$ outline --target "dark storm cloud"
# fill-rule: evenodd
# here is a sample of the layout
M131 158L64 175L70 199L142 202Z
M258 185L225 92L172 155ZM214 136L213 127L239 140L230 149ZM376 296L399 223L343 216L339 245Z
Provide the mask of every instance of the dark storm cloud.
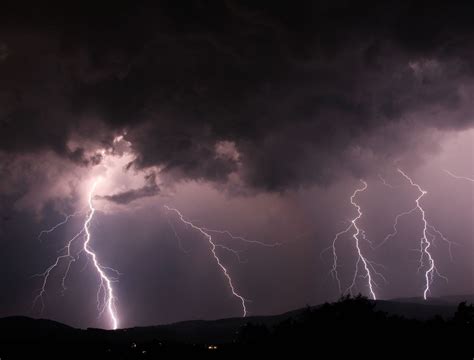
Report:
M237 169L247 185L268 190L281 190L311 183L328 183L339 176L343 168L359 176L381 163L394 160L405 152L419 152L415 141L426 127L457 129L471 126L472 112L469 107L473 85L473 27L468 7L448 5L441 6L421 2L401 5L397 2L324 2L304 1L292 6L287 3L263 2L193 2L184 6L168 0L155 5L103 7L82 5L51 9L7 10L1 15L0 86L0 149L11 153L49 148L80 163L88 163L79 149L71 153L66 141L74 134L107 145L115 133L125 130L137 155L136 168L145 168L156 165L174 179L199 179L224 182ZM215 149L220 140L234 142L240 159L217 156Z
M122 192L110 195L100 196L96 196L96 198L105 200L124 205L141 198L154 196L158 194L160 190L156 182L156 176L153 172L145 177L146 184L141 188L129 190Z

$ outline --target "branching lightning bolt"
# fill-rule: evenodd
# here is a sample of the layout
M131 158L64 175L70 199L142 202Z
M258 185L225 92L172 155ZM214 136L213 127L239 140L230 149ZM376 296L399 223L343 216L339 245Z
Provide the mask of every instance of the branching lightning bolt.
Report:
M239 263L245 263L246 261L242 259L240 254L244 251L242 250L236 250L227 246L220 244L216 244L216 248L221 248L235 255Z
M453 262L452 247L454 245L459 245L455 242L450 240L440 231L432 225L428 223L427 228L427 234L431 237L431 241L432 245L436 245L434 241L439 238L443 241L448 244L448 248L450 259ZM393 230L378 244L373 249L377 249L382 246L392 238L398 235L398 227L400 219L405 216L409 215L418 210L417 205L415 207L407 211L398 214L395 218L394 222L392 226ZM392 189L396 188L383 180L384 185ZM443 276L440 277L444 278Z
M63 250L66 250L66 253L57 257L54 263L47 268L44 272L39 274L35 274L34 276L41 277L43 278L42 286L38 293L33 302L33 308L39 300L41 303L41 313L44 309L44 296L46 293L46 288L49 277L52 271L64 260L68 261L66 269L62 277L61 283L62 289L62 294L66 289L65 283L69 272L70 266L75 259L71 252L71 247L74 241L83 233L84 229L83 229L69 240Z
M447 280L447 278L438 272L433 256L430 250L432 244L432 240L434 235L430 233L430 229L436 233L441 235L442 239L449 242L445 236L441 234L438 230L429 224L427 220L425 211L420 202L423 197L428 193L416 183L404 172L400 169L397 169L400 174L407 180L409 181L410 185L416 188L420 194L415 201L416 205L415 209L419 211L421 215L423 225L422 236L420 240L420 260L419 271L424 267L424 259L427 258L428 264L424 274L425 280L425 285L423 293L423 298L426 300L431 290L431 286L435 274L444 279ZM413 212L413 208L412 210L404 214ZM431 236L431 241L428 237Z
M100 279L99 289L97 293L98 301L98 305L100 308L100 303L99 299L101 291L103 291L103 296L104 303L101 314L106 308L112 322L112 329L118 329L118 317L115 304L116 300L113 290L112 283L115 280L109 276L103 271L110 268L103 267L98 261L96 253L90 248L90 241L91 237L90 230L90 224L94 215L96 210L93 206L93 197L98 181L97 179L93 184L88 196L89 214L84 224L85 240L83 246L84 251L91 257L94 267L99 275Z
M463 180L471 182L474 182L474 178L472 178L464 176L460 176L453 173L445 169L443 171L449 175L450 176L456 179Z
M62 261L67 261L66 269L61 280L62 294L66 289L65 283L71 266L81 252L85 252L92 261L94 268L99 276L100 281L97 296L98 307L101 315L106 309L110 317L113 330L118 328L119 322L115 304L116 302L112 285L116 278L107 275L105 271L110 271L120 275L120 273L112 268L103 266L99 263L96 253L91 249L90 244L91 237L90 226L96 210L93 205L93 196L99 180L95 180L88 194L88 202L89 210L83 226L79 232L74 237L69 240L64 248L59 251L65 251L65 253L58 256L53 264L51 265L42 273L33 276L43 277L42 285L33 303L33 308L39 300L41 303L41 312L44 308L44 297L48 280L53 270L57 268ZM73 256L72 250L73 242L83 234L83 243L81 249ZM66 224L71 217L77 215L76 214L66 216L65 220L49 229L41 232L39 237L43 234L52 232L62 225Z
M419 208L415 207L411 209L411 210L403 212L399 214L395 217L395 220L393 226L393 231L386 236L375 248L378 248L382 246L389 240L397 235L398 235L398 224L401 217L412 214L414 212Z
M57 224L48 229L44 230L41 231L38 236L38 240L41 240L42 236L53 232L58 228L67 223L71 218L81 214L81 212L75 212L77 213L69 214L65 215L65 219Z
M181 222L186 225L197 231L207 239L210 245L210 249L213 256L217 264L221 270L227 281L229 287L234 297L235 297L240 301L242 310L243 318L247 315L246 300L243 296L239 294L235 288L234 283L231 277L227 268L223 264L216 251L216 247L222 247L224 246L215 243L210 233L213 230L207 230L194 224L188 220L184 218L180 211L174 208L164 205L164 208L169 211L174 212L178 217ZM223 247L229 250L233 251L231 248Z
M240 236L236 236L231 233L230 231L226 230L219 230L211 229L203 227L203 230L207 232L221 234L229 236L231 239L235 240L239 240L246 243L253 244L257 244L264 247L274 247L281 246L282 244L278 242L272 243L267 243L255 240L250 240Z
M392 189L395 189L399 187L395 185L393 185L391 184L386 181L384 177L380 174L378 174L378 178L380 179L383 184L384 185Z
M179 247L179 248L184 254L189 255L190 251L184 248L183 243L181 238L176 230L176 229L172 222L168 219L167 220L167 221L169 225L173 232L175 238Z
M333 265L331 271L331 275L335 278L338 285L339 293L342 294L342 290L340 278L339 277L337 267L338 269L338 259L336 247L336 243L340 236L349 232L352 227L353 227L353 223L351 222L349 226L344 230L337 233L333 239L331 249L332 249L333 261ZM329 250L329 247L328 249L325 250Z
M386 281L382 274L377 271L374 266L380 266L380 265L368 260L362 251L360 244L360 237L365 238L364 231L356 224L363 214L360 205L355 200L356 196L367 189L367 183L361 179L362 186L361 188L357 188L350 197L350 201L357 211L357 216L353 218L347 228L337 233L333 239L331 247L323 251L332 249L333 261L331 272L338 284L339 291L342 295L341 283L338 272L338 259L336 245L337 242L340 237L352 230L355 232L352 234L357 252L357 258L355 271L350 285L345 292L351 292L356 285L356 281L358 277L361 276L367 280L367 285L372 299L376 300L377 298L374 289L377 285L374 279L374 274ZM363 270L363 274L359 275L361 266Z

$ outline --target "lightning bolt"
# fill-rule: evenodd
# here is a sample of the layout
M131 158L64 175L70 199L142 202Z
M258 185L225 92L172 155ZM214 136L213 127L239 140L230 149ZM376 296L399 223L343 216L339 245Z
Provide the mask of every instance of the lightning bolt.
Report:
M417 189L420 195L415 199L416 207L408 212L400 214L398 217L413 212L415 208L420 212L423 225L422 236L420 240L420 260L419 271L424 267L424 259L427 258L428 264L424 274L425 280L425 285L423 293L423 298L426 300L431 290L431 285L434 279L435 274L444 279L447 280L447 278L439 273L436 267L436 265L430 249L432 245L433 235L429 230L431 230L440 235L443 240L448 241L444 235L428 223L425 211L420 202L427 192L411 179L405 172L398 168L397 170L410 184ZM429 238L430 235L431 241Z
M61 291L63 295L66 290L65 283L68 275L71 264L75 261L75 257L71 254L71 247L74 241L83 233L83 229L69 240L63 250L66 250L66 253L57 257L54 263L47 268L44 272L38 274L32 275L35 277L43 277L42 285L35 298L33 302L33 309L40 300L41 304L41 314L44 310L45 305L44 302L44 297L46 294L46 289L47 283L52 271L64 260L68 261L66 269L63 274L61 281L62 291Z
M221 248L235 255L239 263L246 263L246 261L242 259L240 254L244 251L242 250L236 250L227 246L220 244L216 244L216 248Z
M427 233L432 239L432 245L435 245L434 241L438 238L447 243L449 252L450 260L453 261L452 248L453 245L458 245L458 243L450 240L440 231L432 225L428 223L427 229ZM417 205L415 207L407 211L397 214L393 223L392 228L393 228L392 232L387 235L378 245L374 246L374 249L377 249L382 246L392 238L398 235L398 230L399 220L403 217L409 215L418 210ZM383 180L384 185L392 189L396 188Z
M44 230L41 231L38 236L38 240L41 240L42 236L46 234L49 234L55 231L55 230L63 225L65 225L71 218L76 216L82 213L83 212L75 212L77 213L69 214L65 215L65 219L57 224L48 229Z
M267 243L255 240L250 240L240 236L236 236L231 233L230 231L226 230L219 230L211 229L203 227L204 231L212 233L216 233L226 235L232 239L235 240L239 240L246 243L253 244L257 244L264 247L277 247L282 245L281 243L277 242L271 243Z
M451 172L445 169L442 170L450 176L456 179L463 180L471 182L474 182L474 178L467 177L465 176L461 176L454 174Z
M392 189L395 189L399 187L394 185L393 185L387 182L384 177L380 174L378 174L378 177L383 184L384 185Z
M221 231L210 230L206 230L206 228L197 226L185 218L180 211L174 208L164 205L164 207L167 211L174 212L178 217L181 222L187 226L195 230L205 237L209 243L210 247L211 253L226 279L229 287L234 297L238 299L241 304L242 312L244 318L247 314L246 302L248 301L241 295L237 291L235 287L232 279L227 268L223 264L216 251L216 247L222 247L230 251L236 251L229 248L215 243L210 233L213 232L219 232Z
M365 191L367 188L367 183L361 179L362 187L356 189L350 197L350 201L353 207L355 207L357 211L357 216L354 217L347 228L337 233L332 241L332 245L323 251L332 249L333 261L331 273L338 283L339 292L342 293L341 283L338 272L338 259L336 245L339 238L353 230L352 239L353 237L357 255L357 259L354 273L351 284L344 293L348 292L352 293L353 289L356 285L357 278L360 276L367 279L367 285L372 299L376 300L377 298L374 289L377 285L374 279L374 275L378 276L386 281L382 274L377 271L375 267L380 265L368 260L366 256L364 255L360 245L360 238L365 239L364 231L358 226L357 222L363 215L360 205L355 200L358 194ZM360 270L364 271L362 275L360 275Z
M190 251L184 248L183 243L181 238L176 230L176 229L172 222L168 219L167 220L167 221L169 225L172 230L176 240L179 248L184 254L189 255Z
M395 217L395 220L393 226L393 231L386 236L377 246L375 246L376 249L382 246L389 240L397 235L398 235L398 225L400 218L405 217L403 216L409 215L418 210L418 206L411 209L411 210L403 212L399 214Z
M47 268L44 272L33 275L43 278L42 285L38 293L33 302L33 308L40 300L41 304L41 311L44 311L44 297L46 294L46 289L50 275L63 261L67 261L66 269L63 274L61 281L62 293L66 290L65 284L71 265L77 258L81 252L85 252L92 261L94 268L98 275L100 280L97 295L98 310L100 316L106 309L111 321L112 329L117 329L119 324L118 316L115 303L116 301L112 285L117 279L108 275L105 271L110 271L120 275L118 271L100 264L97 258L97 254L93 251L90 245L91 238L90 225L96 211L93 205L93 196L99 180L95 180L88 194L88 204L89 210L82 228L78 233L67 242L65 247L59 251L65 251L65 253L57 257L54 263ZM72 250L73 243L83 234L83 241L81 249L74 256ZM76 214L66 216L65 220L47 230L42 231L40 234L51 233L59 227L67 223L70 218Z
M93 184L88 196L89 214L84 224L85 238L83 246L84 251L89 255L92 260L94 267L100 278L99 288L97 294L99 308L100 306L100 300L99 302L100 293L103 292L103 307L100 314L107 310L112 323L112 329L114 330L118 328L118 317L115 305L116 301L113 290L112 283L115 279L108 276L107 275L104 270L112 268L104 267L98 262L96 253L91 249L90 244L91 237L90 228L90 224L94 215L96 210L93 205L93 195L99 180L96 180Z

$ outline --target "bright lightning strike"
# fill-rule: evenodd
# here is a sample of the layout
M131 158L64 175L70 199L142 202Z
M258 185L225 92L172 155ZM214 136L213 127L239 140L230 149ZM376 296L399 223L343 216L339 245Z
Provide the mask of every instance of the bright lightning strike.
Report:
M398 234L398 228L400 219L405 216L410 215L419 209L416 205L415 207L407 211L397 214L395 218L394 222L392 226L392 232L387 235L380 243L372 248L377 249L382 246L392 238L396 237ZM448 248L449 254L451 261L453 261L452 248L453 245L457 245L457 243L448 239L444 234L432 225L428 223L427 229L427 233L431 238L432 244L435 245L434 241L439 238L443 241L448 244ZM392 189L396 187L383 180L383 184Z
M430 225L427 221L425 211L420 202L423 197L428 193L424 190L416 183L404 172L400 169L396 169L405 179L409 181L410 185L416 188L420 194L415 200L416 208L421 214L423 226L422 236L420 240L420 262L419 271L424 267L424 259L427 258L428 262L424 277L425 277L425 285L423 293L423 298L426 300L431 290L431 286L435 274L447 280L447 278L440 274L437 269L430 248L432 246L433 236L428 229L431 229L438 234L441 234L441 238L447 241L447 239L435 228ZM406 213L411 213L413 210Z
M239 294L235 288L234 283L227 269L223 264L216 251L216 247L221 247L234 252L236 251L224 246L215 243L210 233L213 232L218 232L214 230L207 230L194 224L188 220L184 218L180 211L174 208L164 205L164 208L169 211L174 212L178 217L181 222L186 225L197 231L207 239L210 245L210 249L213 256L217 264L226 278L227 282L232 293L234 297L235 297L240 301L242 310L243 318L247 315L246 300L243 296Z
M360 245L360 238L365 239L364 231L356 224L363 214L360 205L355 200L356 196L367 189L367 183L361 179L362 187L356 189L350 197L350 201L357 211L357 216L352 219L348 227L336 234L333 239L331 247L325 250L332 249L333 261L331 272L338 284L339 291L342 295L341 284L338 272L338 260L336 244L340 236L347 234L352 230L354 231L352 235L355 245L357 253L357 258L355 271L350 285L345 292L351 292L356 285L357 278L360 276L366 279L368 288L372 299L376 300L377 298L374 289L377 285L374 279L374 275L377 275L385 281L383 275L376 271L375 267L377 264L368 260L365 255L364 255ZM360 273L362 267L363 274Z
M65 284L71 265L77 258L81 252L85 252L92 261L94 268L99 276L100 281L97 296L98 308L101 315L106 309L111 321L112 329L117 329L119 324L118 316L115 304L116 300L113 289L112 284L117 279L107 275L106 271L110 271L120 275L117 271L111 268L101 265L97 259L97 255L92 249L90 245L91 238L90 225L96 211L93 205L93 196L99 180L95 180L88 194L88 202L89 210L82 229L72 238L69 240L64 248L59 251L65 251L65 253L58 256L53 264L51 265L42 273L34 275L43 278L42 286L34 300L33 305L34 307L39 300L41 303L41 310L44 310L44 297L46 294L46 287L50 276L53 270L57 268L63 261L67 261L66 268L61 279L62 293L66 290ZM41 232L40 235L50 233L57 229L60 226L66 224L71 217L76 215L76 214L66 216L65 220L49 229ZM72 249L74 242L83 234L83 241L81 249L74 256Z
M102 290L103 292L104 305L101 314L106 308L112 322L112 329L118 329L118 317L115 304L116 300L114 296L112 283L115 279L108 277L104 270L109 268L104 267L98 262L96 253L90 248L90 241L91 237L90 230L90 224L96 210L93 206L92 200L98 181L97 179L93 184L93 185L89 193L88 199L89 209L90 209L89 214L84 224L85 240L83 247L84 251L91 257L94 267L99 275L100 279L99 289L97 294L98 300L98 304L100 305L99 297Z

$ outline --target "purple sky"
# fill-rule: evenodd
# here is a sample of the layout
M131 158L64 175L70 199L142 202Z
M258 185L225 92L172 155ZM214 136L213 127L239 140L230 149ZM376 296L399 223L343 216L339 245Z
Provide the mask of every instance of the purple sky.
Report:
M111 327L107 312L98 318L96 293L99 279L90 258L83 252L71 265L63 294L60 281L67 263L60 264L48 277L43 314L33 303L43 279L35 276L52 264L65 244L84 224L91 184L101 177L92 201L97 211L90 224L91 244L101 263L122 273L113 285L121 327L166 323L197 318L210 319L241 315L241 306L212 255L208 240L163 207L172 205L197 226L230 231L233 235L280 246L266 247L216 235L214 241L239 251L240 259L222 247L216 250L238 293L245 298L249 315L272 314L339 298L337 284L331 276L332 252L324 252L338 232L346 228L357 213L349 198L363 178L369 187L356 198L363 214L357 223L375 246L391 232L396 214L412 209L419 194L396 170L401 168L428 193L421 200L428 221L453 242L451 260L447 243L438 236L430 247L437 270L450 281L434 276L430 296L473 293L474 182L450 176L447 172L474 179L474 120L472 110L474 82L472 43L474 31L466 8L413 6L302 2L298 5L250 5L234 1L181 7L165 1L153 7L79 8L34 9L28 13L13 7L0 16L0 275L3 280L0 298L0 316L20 314L47 317L79 327ZM423 296L425 270L417 271L423 223L418 212L400 219L398 235L376 250L362 239L361 249L388 281L375 289L378 299ZM351 235L338 239L339 274L343 289L350 285L357 257ZM80 209L84 212L50 234L38 235ZM366 279L358 277L356 291L369 296Z

